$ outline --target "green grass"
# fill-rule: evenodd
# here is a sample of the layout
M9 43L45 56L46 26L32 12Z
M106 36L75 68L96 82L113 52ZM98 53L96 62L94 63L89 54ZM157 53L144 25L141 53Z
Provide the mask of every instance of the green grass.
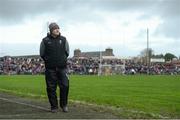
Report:
M180 76L154 76L139 75L135 76L100 76L102 77L94 76L70 76L70 88L69 99L74 100L83 101L89 103L106 106L111 106L114 108L121 108L119 114L125 118L157 118L161 117L176 118L180 118ZM0 91L7 91L12 92L16 94L22 94L28 96L34 95L38 97L46 96L46 88L45 83L44 76L30 76L32 75L27 76L0 76Z

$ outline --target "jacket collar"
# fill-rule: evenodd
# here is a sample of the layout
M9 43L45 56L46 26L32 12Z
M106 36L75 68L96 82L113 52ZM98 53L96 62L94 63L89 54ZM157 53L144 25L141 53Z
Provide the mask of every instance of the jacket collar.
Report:
M55 39L58 38L62 37L61 36L61 34L60 34L55 38L49 33L47 33L47 37Z

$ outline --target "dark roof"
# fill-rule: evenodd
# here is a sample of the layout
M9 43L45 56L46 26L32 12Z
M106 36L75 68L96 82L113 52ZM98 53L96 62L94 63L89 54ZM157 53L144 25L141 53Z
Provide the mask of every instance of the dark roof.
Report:
M78 57L100 57L100 51L96 51L94 52L84 52L80 53L80 56ZM108 56L105 51L101 51L103 57L104 56ZM114 55L113 54L113 56L114 56Z
M40 56L38 55L24 55L22 56L10 56L8 57L17 58L40 58ZM4 57L6 57L5 55Z

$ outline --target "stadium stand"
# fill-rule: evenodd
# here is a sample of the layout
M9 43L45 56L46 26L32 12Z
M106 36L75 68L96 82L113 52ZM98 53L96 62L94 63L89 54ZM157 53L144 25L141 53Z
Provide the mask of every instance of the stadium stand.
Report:
M150 74L156 74L154 75L161 74L168 74L173 75L180 74L180 60L177 60L169 62L162 62L158 63L154 62L149 66L146 65L146 64L136 60L130 59L126 59L116 58L113 53L113 51L111 48L107 48L105 51L101 51L102 53L101 60L100 57L100 52L82 52L78 49L74 50L74 55L72 58L68 58L68 62L67 69L69 74L90 75L98 75L99 73L100 68L102 68L101 71L105 73L104 75L125 74L147 74L147 70L149 75ZM45 68L45 66L43 60L37 55L30 55L28 56L5 56L0 58L0 74L7 74L11 75L18 74L16 75L23 74L29 74L33 75L40 74L44 74Z

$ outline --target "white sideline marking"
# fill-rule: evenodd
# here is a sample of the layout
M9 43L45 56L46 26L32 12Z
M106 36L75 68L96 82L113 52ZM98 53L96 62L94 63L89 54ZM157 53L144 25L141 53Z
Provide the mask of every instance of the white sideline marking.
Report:
M27 106L38 109L42 110L49 111L49 109L39 106L26 103L15 101L4 98L0 97L0 100L3 100L9 102L18 104Z
M29 115L37 115L35 114L17 114L11 115L13 114L10 114L6 115L0 115L0 120L2 116L3 117L18 117ZM9 119L10 118L8 118L8 119Z

